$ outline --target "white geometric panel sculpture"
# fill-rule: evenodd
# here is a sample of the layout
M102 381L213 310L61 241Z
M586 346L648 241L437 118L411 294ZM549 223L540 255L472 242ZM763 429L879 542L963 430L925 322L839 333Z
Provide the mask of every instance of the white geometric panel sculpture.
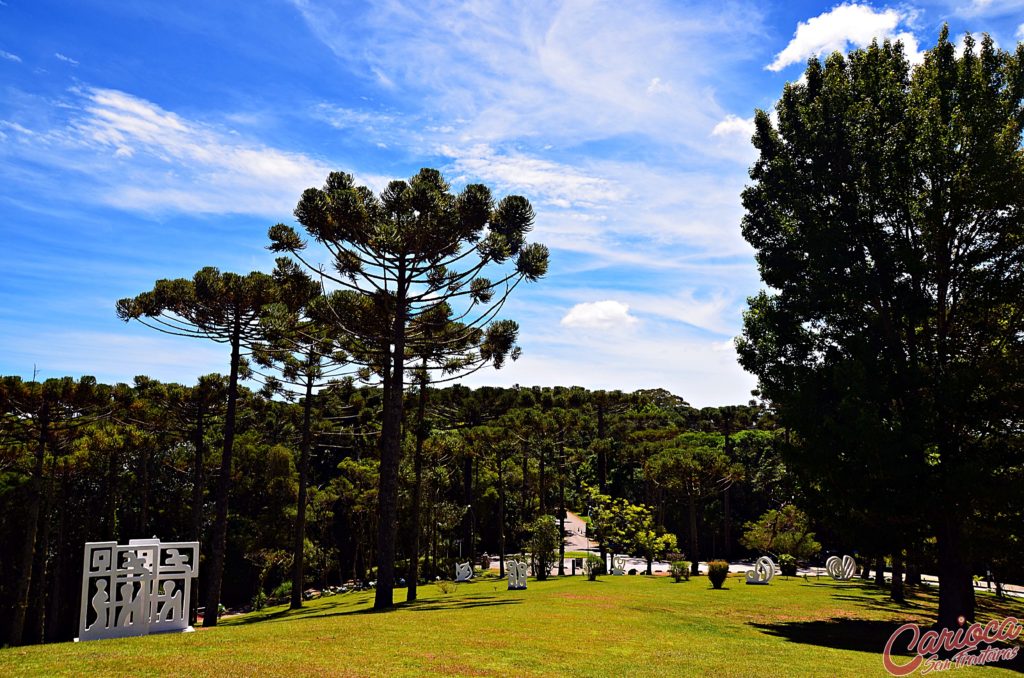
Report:
M528 567L526 562L519 562L512 560L507 563L508 571L508 590L525 590L527 587L527 571Z
M838 556L832 556L827 559L826 564L826 570L831 577L837 581L846 581L852 578L856 572L857 566L853 557L848 555L844 555L841 560Z
M456 575L455 582L465 582L470 580L473 576L473 568L471 562L468 562L463 564L456 563L455 568Z
M767 585L775 575L775 565L771 558L766 556L763 556L755 562L755 568L746 572L746 584L759 585Z
M613 565L612 574L615 575L621 576L625 574L625 557L619 556L613 556Z
M188 624L193 579L198 575L199 542L162 543L157 539L133 539L126 545L119 545L115 542L94 542L85 544L79 631L79 641L142 635L153 633L191 630Z

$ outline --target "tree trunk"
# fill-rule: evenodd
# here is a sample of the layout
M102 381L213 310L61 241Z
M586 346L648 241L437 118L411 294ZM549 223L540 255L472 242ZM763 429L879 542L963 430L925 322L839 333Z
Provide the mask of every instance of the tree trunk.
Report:
M937 535L938 559L939 594L938 626L952 630L958 628L960 616L969 623L975 620L975 602L972 577L968 562L963 553L962 527L954 510L950 508L942 517Z
M724 558L727 562L731 557L731 517L730 513L731 497L730 487L726 487L723 492L724 534Z
M404 368L406 313L406 266L404 257L399 260L395 293L395 315L391 339L392 346L390 351L392 360L390 372L389 390L387 394L381 432L379 489L378 496L377 582L375 591L374 610L381 610L393 607L394 573L394 562L396 550L397 522L398 479L401 445L400 436L404 404Z
M688 494L688 504L690 535L690 542L691 574L695 576L699 574L699 558L697 528L697 519L696 498L693 492Z
M892 576L890 588L890 596L893 601L901 603L905 601L903 576L904 562L902 553L895 551L892 557Z
M311 414L313 398L313 385L314 377L311 373L313 368L314 354L312 347L307 357L306 390L303 406L303 420L299 470L299 480L293 552L292 587L290 602L290 609L298 609L302 607L304 584L304 550L306 519L307 487L309 474L311 439Z
M875 584L878 586L885 586L885 563L884 556L879 555L876 560Z
M866 581L870 581L870 558L865 557L864 561L862 565L861 576L862 580Z
M559 478L559 528L560 532L559 545L559 553L558 574L559 578L565 576L564 562L565 554L565 519L566 518L564 464L562 466Z
M425 357L422 362L424 379L420 384L420 391L418 395L416 439L414 455L414 469L415 477L413 489L411 512L411 519L412 541L409 566L407 588L407 602L416 601L418 592L421 520L421 497L423 462L422 457L423 446L427 432L425 426L425 408L427 399L426 374L427 361Z
M499 451L497 472L498 476L498 492L499 496L498 513L499 564L499 577L505 577L505 519L504 515L505 503L505 490L503 478L503 459Z
M238 376L240 359L241 317L236 317L231 340L232 347L227 407L221 465L217 484L215 518L211 543L211 558L207 580L208 584L203 627L216 626L218 620L226 547L228 504L231 482L231 471L235 425L235 417L238 394Z
M18 579L8 639L8 645L20 645L22 640L32 580L31 572L35 554L42 497L42 478L44 470L45 451L49 428L49 404L44 401L41 409L39 423L39 436L33 473L29 481L28 504L24 517L25 533L23 537L19 571L21 575Z
M474 523L473 494L473 458L467 450L462 464L463 498L465 509L463 524L463 546L462 553L469 555L471 566L473 561Z
M539 515L543 516L547 514L547 510L545 492L546 488L545 471L546 464L545 463L544 444L540 444L539 449Z
M197 542L202 542L202 523L204 482L205 446L205 405L200 404L197 409L197 418L195 431L193 471L192 477L191 518L191 538ZM193 595L190 600L189 623L193 625L197 622L198 595Z

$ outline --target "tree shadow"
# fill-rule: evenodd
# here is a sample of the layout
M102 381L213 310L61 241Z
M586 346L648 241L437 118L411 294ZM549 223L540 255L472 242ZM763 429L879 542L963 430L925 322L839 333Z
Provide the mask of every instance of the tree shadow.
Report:
M759 630L763 633L798 643L822 646L837 649L881 654L888 639L900 624L890 621L886 621L840 618L834 618L827 620L796 622L761 623L748 622L748 625Z
M894 631L900 626L900 622L843 618L833 618L829 620L797 622L761 623L748 622L748 625L766 634L793 642L837 649L869 653L878 655L880 660L886 644ZM1014 660L991 663L989 666L1024 674L1024 652L1019 652ZM893 653L908 658L912 656L905 651ZM996 647L1007 647L997 643Z
M223 625L247 625L267 622L294 621L366 614L382 614L403 609L412 611L453 610L513 604L520 604L522 600L510 599L498 599L478 595L465 597L419 600L411 602L400 602L386 610L375 610L372 606L373 598L368 598L364 601L354 601L343 599L313 606L305 606L297 610L284 609L274 612L235 620ZM368 607L353 607L364 604ZM349 609L338 610L341 606Z

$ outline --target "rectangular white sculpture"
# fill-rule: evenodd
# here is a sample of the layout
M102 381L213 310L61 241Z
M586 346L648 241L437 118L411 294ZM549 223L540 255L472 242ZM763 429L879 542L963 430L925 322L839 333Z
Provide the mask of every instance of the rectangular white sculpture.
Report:
M199 542L162 543L157 539L133 539L126 545L119 545L115 542L93 542L85 544L79 634L80 641L190 630L188 623L193 580L198 574Z

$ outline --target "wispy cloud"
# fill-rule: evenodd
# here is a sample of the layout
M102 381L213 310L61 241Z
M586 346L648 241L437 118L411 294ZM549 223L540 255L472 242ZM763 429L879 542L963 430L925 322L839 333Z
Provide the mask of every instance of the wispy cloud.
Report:
M891 39L902 41L908 58L913 64L923 60L923 54L919 52L917 39L907 28L914 14L894 9L877 10L866 4L846 3L798 24L794 37L766 68L772 71L779 71L790 65L804 62L808 57L825 55L835 51L844 52L851 47L866 47L873 40Z
M277 218L289 214L302 190L322 182L330 168L325 163L307 155L266 146L207 123L184 118L153 103L118 90L91 88L76 92L63 110L69 115L64 126L45 130L33 130L7 123L20 133L38 137L32 147L33 161L81 171L85 198L124 209L147 212L175 211L198 214L229 213L271 215Z
M14 62L21 63L22 59L17 55L0 49L0 58Z
M54 57L61 61L68 63L73 66L78 66L80 62L59 52L54 53Z

